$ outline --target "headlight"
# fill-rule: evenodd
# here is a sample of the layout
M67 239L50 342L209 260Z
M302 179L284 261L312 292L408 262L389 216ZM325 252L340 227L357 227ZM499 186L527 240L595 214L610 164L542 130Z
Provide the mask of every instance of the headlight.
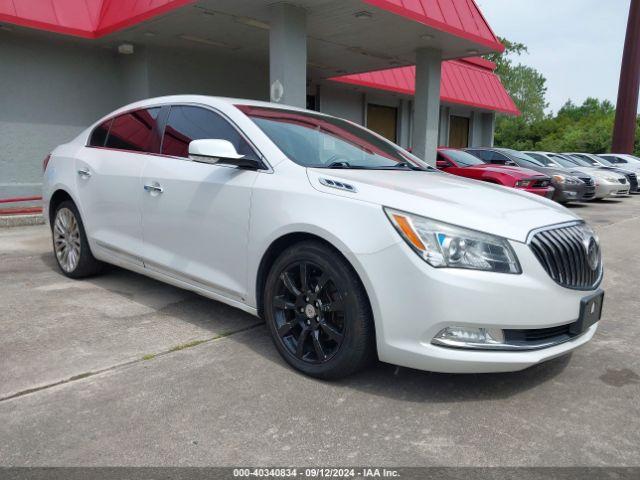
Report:
M605 181L612 183L619 183L618 179L614 177L605 177Z
M553 180L557 182L557 183L571 185L577 185L583 183L581 180L576 177L561 175L553 175Z
M459 268L517 274L522 273L515 253L506 239L488 234L444 223L393 209L385 208L385 212L393 225L402 237L415 252L430 265L437 268Z
M517 187L528 187L533 184L533 180L520 180L515 183L516 188Z

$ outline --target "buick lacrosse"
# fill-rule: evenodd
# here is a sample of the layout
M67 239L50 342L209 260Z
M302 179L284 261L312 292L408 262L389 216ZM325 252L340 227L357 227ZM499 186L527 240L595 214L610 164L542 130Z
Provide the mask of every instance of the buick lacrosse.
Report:
M54 255L64 275L77 279L99 273L108 262L198 293L264 318L277 349L288 363L308 375L334 379L355 372L375 358L397 365L438 372L494 372L518 370L567 353L590 340L598 328L604 293L599 289L603 272L598 239L590 227L564 207L540 196L442 173L387 140L351 122L315 112L253 101L200 96L171 96L134 103L107 115L70 142L57 147L44 162L45 215L52 229Z

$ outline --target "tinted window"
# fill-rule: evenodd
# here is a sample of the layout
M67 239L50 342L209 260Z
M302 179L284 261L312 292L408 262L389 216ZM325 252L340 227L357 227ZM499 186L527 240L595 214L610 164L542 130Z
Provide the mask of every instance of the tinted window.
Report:
M429 166L407 152L403 152L399 147L367 130L348 121L329 116L297 111L237 105L278 147L288 158L302 166L320 168L389 169L399 168L404 169L416 168L422 170L433 170Z
M90 138L89 142L89 146L102 147L104 146L111 125L112 119L109 119L97 126L93 131Z
M493 153L494 152L482 150L465 150L469 153L485 161L490 161Z
M577 166L581 166L578 163L573 161L573 159L564 156L552 154L549 156L556 162L562 166L568 168L573 168Z
M473 155L464 151L456 150L444 150L444 153L450 158L458 164L458 166L464 167L484 164L484 162Z
M553 165L553 162L545 157L545 156L540 154L529 152L525 153L531 157L538 161L542 164L546 166L549 166Z
M620 157L614 156L602 156L600 157L608 161L615 164L623 164L628 163L626 160Z
M231 142L238 153L250 159L258 160L257 156L245 139L224 118L212 111L200 107L188 106L173 106L170 111L162 142L162 154L187 158L189 143L194 140L205 139L222 139Z
M117 117L113 121L106 143L106 147L125 150L146 152L156 150L152 146L153 133L156 126L156 121L160 108L153 108L151 109L139 110L127 113Z

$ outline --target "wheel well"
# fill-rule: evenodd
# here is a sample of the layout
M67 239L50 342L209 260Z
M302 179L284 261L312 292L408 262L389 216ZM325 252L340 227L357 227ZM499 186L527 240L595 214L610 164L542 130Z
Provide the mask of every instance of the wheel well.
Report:
M56 209L61 203L68 200L73 201L72 197L64 190L57 190L52 196L49 203L49 220L51 225L53 222Z
M359 279L359 276L349 261L336 247L326 240L316 235L302 232L298 232L285 235L275 240L269 247L263 256L258 269L256 284L256 300L259 317L263 317L263 295L266 278L273 264L280 254L288 248L298 243L311 240L317 241L324 244L345 260L354 271ZM365 294L368 296L365 288Z

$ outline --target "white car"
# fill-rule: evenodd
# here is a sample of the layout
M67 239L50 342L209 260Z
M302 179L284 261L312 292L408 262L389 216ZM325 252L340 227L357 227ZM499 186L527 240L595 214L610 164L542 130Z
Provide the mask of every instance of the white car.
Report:
M45 213L52 228L54 254L63 273L73 279L99 273L103 262L118 265L239 308L265 319L278 351L289 364L307 374L323 378L337 378L359 370L375 357L393 364L439 372L494 372L519 370L569 352L593 338L602 309L602 265L598 239L590 227L565 208L538 196L441 173L378 135L350 122L310 111L254 101L187 95L152 99L131 104L106 116L67 144L57 147L45 163L44 185Z
M628 170L632 171L637 174L640 173L640 158L634 156L629 154L600 154L597 156L606 160L617 167Z
M551 152L524 152L543 163L546 166L570 169L569 170L582 172L595 179L595 194L594 199L602 199L610 197L623 197L629 195L630 185L625 176L614 171L607 170L591 166L585 166L580 164L578 159L568 156Z

